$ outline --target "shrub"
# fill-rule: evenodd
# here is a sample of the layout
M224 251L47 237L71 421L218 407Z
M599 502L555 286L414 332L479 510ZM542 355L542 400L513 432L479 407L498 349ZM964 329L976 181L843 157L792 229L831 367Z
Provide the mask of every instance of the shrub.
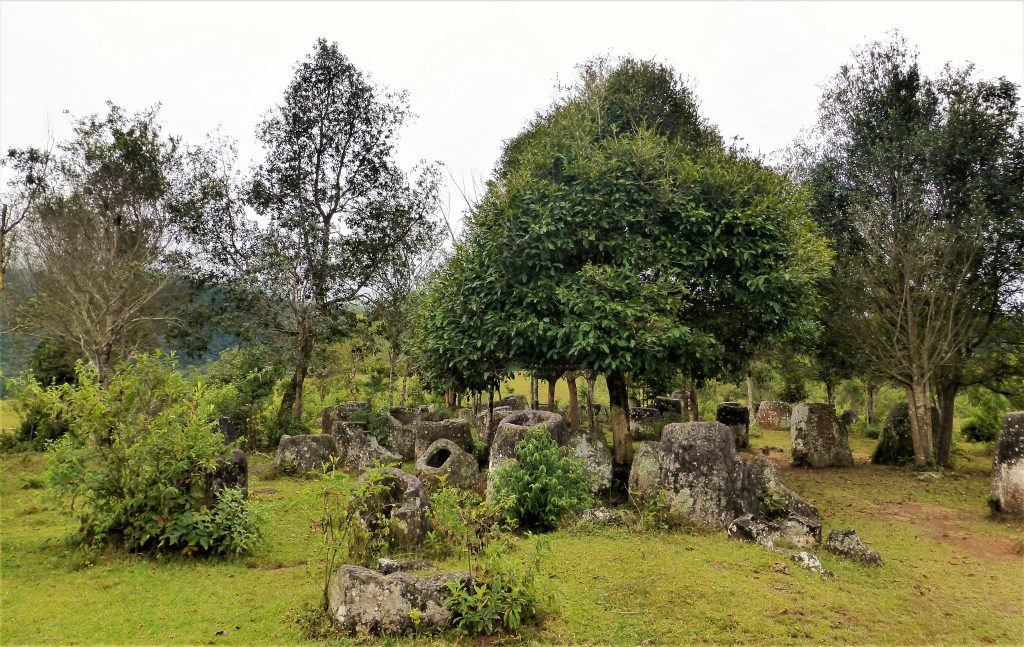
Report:
M224 448L212 419L214 394L202 383L192 383L177 368L175 357L157 353L136 356L116 369L106 387L99 385L94 368L80 363L77 367L78 386L51 387L45 393L68 422L70 432L53 444L46 479L60 503L78 515L82 541L93 546L110 543L134 550L178 551L188 555L196 553L226 554L250 551L261 536L255 510L237 494L227 489L209 508L206 504L208 478Z
M555 527L562 517L568 514L579 514L594 504L588 488L588 475L582 461L571 454L568 449L558 446L545 429L537 428L529 431L524 439L517 444L515 451L517 460L500 469L495 476L494 491L496 499L508 518L524 526L548 529Z
M999 431L999 425L988 417L981 417L977 418L973 418L964 423L961 429L961 433L964 438L972 442L991 442L997 438Z
M483 550L480 572L470 582L454 581L447 584L451 595L445 600L444 607L452 612L451 621L454 627L465 635L492 634L499 630L516 631L523 626L538 622L542 617L549 598L542 587L541 580L540 558L543 551L549 549L549 542L535 537L533 557L526 565L507 555L502 555L504 546L497 542L489 544Z
M431 529L427 537L427 545L431 552L439 557L458 555L466 557L471 571L475 560L486 545L500 538L504 532L511 530L501 511L475 493L447 485L443 476L440 485L431 495L430 516Z
M267 418L264 414L268 404L272 406L270 399L280 372L263 354L259 346L224 350L217 360L209 364L206 370L210 384L218 386L213 404L216 416L224 416L231 419L239 435L245 438L250 445L271 445L280 437L272 423L268 424Z
M63 436L67 431L67 425L62 415L59 398L50 397L47 389L36 380L34 373L30 373L25 376L8 382L8 390L15 407L19 412L22 419L14 439L17 444L27 449L43 450L48 442Z
M776 489L768 489L761 498L760 505L760 510L765 519L769 520L773 520L785 518L790 512L788 501Z

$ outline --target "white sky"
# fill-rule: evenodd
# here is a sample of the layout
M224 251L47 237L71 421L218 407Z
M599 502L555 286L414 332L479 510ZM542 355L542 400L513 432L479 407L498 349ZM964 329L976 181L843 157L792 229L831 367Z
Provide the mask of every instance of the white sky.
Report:
M919 49L925 73L936 73L945 62L974 61L983 77L1003 76L1024 85L1024 2L814 2L628 3L610 2L520 3L190 2L4 2L0 3L0 148L45 144L49 128L59 137L68 132L67 110L76 115L103 111L107 99L133 110L161 101L165 129L194 144L218 126L237 141L244 164L261 156L253 132L260 115L278 102L297 61L308 53L318 35L337 42L354 64L383 86L408 90L416 120L403 131L399 160L408 167L420 159L444 161L464 187L489 174L503 140L517 133L537 110L550 103L555 82L573 80L575 65L597 54L657 57L692 79L706 114L728 137L739 135L756 151L769 154L784 147L814 121L821 86L849 56L850 49L897 27ZM462 205L452 189L453 216Z

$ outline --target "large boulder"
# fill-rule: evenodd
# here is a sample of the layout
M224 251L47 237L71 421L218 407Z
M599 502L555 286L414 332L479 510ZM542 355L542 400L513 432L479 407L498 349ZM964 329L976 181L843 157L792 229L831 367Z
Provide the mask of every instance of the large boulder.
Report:
M674 515L698 520L712 527L725 528L734 519L759 508L746 465L736 454L732 430L718 422L671 423L664 427L658 449L660 472L659 486L670 496L668 505Z
M320 470L323 464L331 465L331 457L338 457L338 448L334 437L324 434L315 434L311 435L298 435L294 436L284 435L280 438L276 459L276 464L284 473L303 474L312 470Z
M727 528L728 535L733 538L756 543L770 549L780 545L789 546L802 550L813 548L822 541L822 527L819 523L795 514L790 514L781 520L761 521L753 518L752 514L746 514L732 521Z
M503 398L495 400L493 406L497 408L507 408L512 411L525 410L529 408L529 405L526 397L522 395L510 395Z
M860 419L856 411L852 409L846 409L838 418L840 423L849 431Z
M765 401L760 403L756 413L756 420L760 427L764 429L775 430L789 430L791 427L791 421L790 417L792 412L790 405L784 402L776 401Z
M819 517L818 509L781 483L775 463L765 456L755 456L749 463L750 476L756 496L763 503L766 496L773 494L783 499L790 512L805 517L815 519Z
M239 439L239 435L235 425L231 418L222 416L217 418L216 421L218 428L218 432L222 435L224 444L226 445L230 445L234 443Z
M878 442L871 458L873 464L900 465L912 463L915 457L911 427L909 405L904 401L894 406L887 418L879 437ZM931 407L932 429L938 429L939 421L939 415L937 407Z
M610 490L612 478L612 455L604 434L599 431L584 430L570 438L568 446L574 455L582 459L590 479L590 491L597 496L602 496Z
M380 525L385 524L388 529L387 537L389 545L396 548L412 549L422 544L429 530L429 499L422 483L419 479L395 467L386 467L382 472L384 479L380 487L368 495L362 506L364 512L359 518L365 529L369 532L376 534L381 530ZM363 476L361 482L369 477Z
M446 484L451 486L468 489L474 487L479 480L479 470L476 459L453 441L445 438L440 438L432 443L419 457L416 461L416 475L426 484L435 483L444 478Z
M874 566L880 566L882 562L879 553L866 546L853 529L839 531L831 530L828 535L825 545L826 550L838 555Z
M515 446L526 437L529 430L540 427L545 428L549 436L560 445L566 445L568 438L568 429L563 417L555 413L537 410L525 410L511 413L500 421L496 430L491 445L488 467L490 475L510 460L515 459Z
M1005 415L1003 425L998 438L991 479L991 485L993 505L998 511L1009 514L1024 514L1024 412L1012 412Z
M344 565L333 574L328 591L328 612L333 622L342 630L351 634L397 635L414 630L440 629L448 625L451 615L443 603L450 595L449 582L469 582L468 573L452 573L419 577L403 572L397 572L387 575L360 566Z
M456 418L437 421L421 420L413 425L415 437L414 444L414 453L417 458L424 453L433 442L439 439L447 439L452 441L465 451L471 453L473 452L473 442L470 424L465 420Z
M820 403L800 403L793 409L791 419L791 436L793 464L797 466L816 467L850 467L854 464L845 429L839 422L831 405Z
M628 479L628 491L630 497L648 498L657 492L660 486L661 470L658 453L658 443L650 441L641 441L633 444L633 456Z
M515 411L508 407L498 407L496 406L491 413L491 417L489 426L487 420L488 412L486 408L474 416L478 439L483 443L485 447L489 447L492 441L495 432L499 423L507 416Z
M660 439L663 426L661 411L657 408L634 407L629 409L629 426L632 439L638 441L655 441Z
M749 447L749 433L750 417L748 407L740 403L734 402L723 402L718 405L716 415L716 420L721 423L727 426L732 430L735 441L735 445L738 450Z
M321 425L322 435L328 435L334 438L337 445L338 468L352 472L361 471L379 464L400 463L403 457L382 447L376 438L367 429L365 424L349 421L345 417L347 412L344 406L328 408L323 411Z
M239 449L235 449L217 459L215 468L209 473L206 481L203 502L210 507L215 503L220 493L227 488L235 488L241 491L243 498L248 498L248 466L246 453Z

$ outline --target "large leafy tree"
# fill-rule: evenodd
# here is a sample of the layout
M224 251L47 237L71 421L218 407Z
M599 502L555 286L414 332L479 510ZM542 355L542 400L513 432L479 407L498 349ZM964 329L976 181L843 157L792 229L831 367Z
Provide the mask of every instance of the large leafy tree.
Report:
M405 95L385 92L371 83L334 45L321 38L306 59L300 62L279 106L270 111L256 132L267 153L249 181L239 182L230 171L231 165L214 156L206 160L208 182L199 187L199 194L210 191L222 198L196 227L195 234L206 256L199 264L242 305L241 312L266 335L284 337L289 343L294 370L281 402L279 417L282 428L302 419L303 387L318 342L344 334L355 304L395 258L405 257L397 252L420 247L433 236L432 216L436 206L438 178L434 168L428 167L411 180L394 159L398 130L409 115ZM231 187L245 187L236 195Z
M818 163L810 175L816 216L833 240L839 257L834 308L847 314L835 322L859 344L885 376L907 389L917 464L949 460L955 392L969 380L971 357L993 343L1001 322L1013 317L1024 287L1024 142L1017 86L1005 80L977 81L970 66L959 70L947 66L936 79L926 79L906 42L898 36L887 42L874 43L857 52L832 81L822 98ZM933 431L929 409L937 395L942 413L940 429Z
M615 65L586 65L581 86L510 142L484 199L468 220L466 249L447 270L451 298L462 302L467 287L475 311L488 317L488 326L465 337L449 328L447 349L476 346L482 357L473 365L590 370L604 373L609 385L616 464L625 465L631 454L628 420L627 380L630 373L655 374L669 367L700 378L743 366L746 351L762 336L785 328L808 311L813 284L829 255L807 215L806 199L787 180L739 150L724 147L716 132L701 118L692 95L671 69L656 63L628 60Z

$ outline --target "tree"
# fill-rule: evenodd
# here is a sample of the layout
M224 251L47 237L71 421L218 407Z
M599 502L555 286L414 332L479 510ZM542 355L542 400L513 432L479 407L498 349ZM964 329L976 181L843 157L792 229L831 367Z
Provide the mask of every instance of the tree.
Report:
M480 361L507 368L594 370L606 374L611 399L615 462L621 469L630 459L627 382L630 373L654 374L667 365L697 377L716 375L741 363L745 350L761 335L784 327L803 313L828 253L807 215L805 197L780 175L739 150L723 146L717 134L698 113L693 96L670 68L649 62L625 60L612 70L600 64L585 67L581 85L508 144L487 192L466 223L466 252L459 257L459 267L445 266L446 274L467 276L472 297L453 290L450 297L487 315L486 327L465 336L448 330L462 346L479 346Z
M17 249L18 237L22 224L29 217L41 195L47 190L47 180L52 162L51 152L33 148L25 149L10 149L0 165L11 169L13 177L9 178L7 190L0 201L0 296L5 292L7 269Z
M952 403L973 352L986 343L1000 318L1021 299L1024 271L1024 147L1016 86L1004 79L992 82L972 80L973 68L955 69L948 66L935 81L922 76L915 55L898 35L886 43L874 43L856 53L852 62L842 68L822 97L817 166L810 181L817 184L815 213L834 241L845 286L835 307L847 313L843 326L888 377L905 388L910 405L916 464L948 462L952 425ZM932 430L930 410L936 392L944 411L940 430Z
M76 348L96 366L100 383L105 384L114 362L155 343L173 320L171 277L160 264L176 239L179 191L185 171L178 139L162 135L155 108L130 115L111 103L108 114L88 116L75 121L73 138L60 145L42 180L31 171L24 173L21 195L32 194L30 218L24 219L26 291L14 305L15 318L41 336L63 341ZM10 152L9 158L23 160L30 168L39 168L41 152L29 150Z
M231 148L220 146L222 154L205 160L206 179L197 192L212 191L220 197L216 208L207 210L192 232L204 250L196 265L207 269L209 279L227 288L260 329L290 341L294 368L280 405L279 422L283 428L302 419L303 387L317 342L344 334L354 305L403 249L419 249L432 233L431 215L436 208L437 174L428 167L410 181L393 159L397 133L409 114L405 94L388 93L373 85L334 45L320 38L309 56L299 64L279 106L270 112L256 130L267 154L249 182L241 182L233 172ZM255 211L256 218L245 212L246 205Z

